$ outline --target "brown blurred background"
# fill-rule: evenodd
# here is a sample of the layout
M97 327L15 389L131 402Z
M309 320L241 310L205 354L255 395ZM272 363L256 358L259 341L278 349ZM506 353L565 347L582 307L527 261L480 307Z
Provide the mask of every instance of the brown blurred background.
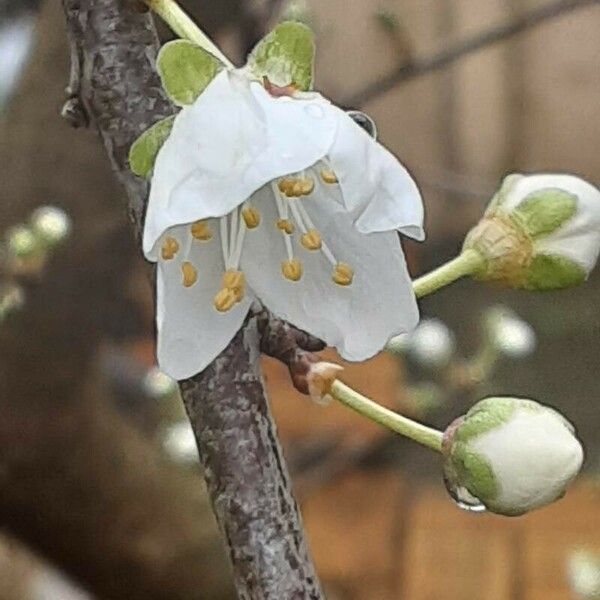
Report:
M7 274L1 293L18 290L20 301L1 309L0 345L0 600L66 600L79 598L180 599L231 598L227 570L203 488L190 435L171 383L152 370L152 300L144 266L129 234L122 192L113 180L101 145L91 132L72 131L59 116L68 75L68 51L58 2L0 0L0 226L6 242L14 225L27 222L34 208L49 204L65 209L71 220L72 235L41 265ZM408 346L401 357L389 355L347 369L344 379L380 402L442 427L486 394L530 396L559 408L576 424L587 448L586 475L563 502L517 521L464 513L452 504L442 485L438 458L368 424L342 407L317 407L294 392L282 367L265 360L265 370L273 405L302 506L312 549L330 600L430 600L559 600L600 597L600 448L597 373L600 366L600 276L597 272L585 286L572 291L539 295L503 291L464 281L421 303L424 318L436 317L446 325L427 341L450 349L443 363ZM414 276L452 257L506 172L569 171L600 184L600 5L591 2L467 55L447 66L377 92L360 108L354 101L404 63L431 56L555 2L548 0L325 0L308 2L267 0L188 0L184 4L237 61L285 14L308 20L318 34L317 88L340 105L365 110L378 124L381 140L407 164L422 187L427 211L428 242L405 245ZM518 334L490 332L490 309L502 305L514 311ZM502 334L510 338L483 370L479 361ZM525 330L529 343L518 347Z

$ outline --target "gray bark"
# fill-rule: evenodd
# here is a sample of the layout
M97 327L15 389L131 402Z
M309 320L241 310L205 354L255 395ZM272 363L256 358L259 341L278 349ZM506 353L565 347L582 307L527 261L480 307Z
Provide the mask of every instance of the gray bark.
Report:
M228 547L239 597L245 599L320 599L322 595L308 552L298 508L292 494L289 478L270 412L258 362L262 338L274 354L283 354L259 325L266 320L259 314L252 314L228 347L206 371L182 384L182 393L196 436L215 513ZM116 173L129 194L129 212L138 238L141 230L148 186L129 173L126 156L131 143L150 125L173 112L160 86L153 66L158 46L150 15L141 13L138 5L121 0L63 0L74 60L69 111L75 124L92 123L100 132ZM303 354L287 347L291 329L278 326L286 351L281 357L295 374L307 362Z

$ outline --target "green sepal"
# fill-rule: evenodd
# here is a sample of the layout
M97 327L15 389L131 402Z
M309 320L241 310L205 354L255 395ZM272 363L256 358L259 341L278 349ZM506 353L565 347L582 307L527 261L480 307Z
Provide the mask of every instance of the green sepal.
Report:
M587 278L587 274L584 268L575 262L562 256L546 254L538 254L533 257L532 261L527 270L526 279L522 288L534 291L545 291L563 289L577 286L583 283Z
M175 116L171 116L158 122L143 133L134 143L130 148L129 157L129 165L133 173L142 178L149 178L153 169L156 158L162 146L170 134L174 123Z
M511 174L505 177L500 188L496 193L490 202L486 210L486 216L490 216L494 214L500 206L504 204L509 194L520 180L525 176L516 173L515 174Z
M547 188L530 193L514 210L513 216L530 236L535 238L550 234L572 219L577 210L578 196L557 188Z
M181 107L192 104L206 88L223 67L222 63L211 54L199 46L186 40L174 40L164 45L159 52L157 59L157 69L166 92L173 102Z
M492 468L485 458L470 449L467 444L461 443L456 443L451 456L452 463L456 472L457 478L461 485L466 488L471 494L487 505L495 500L499 490Z
M292 85L303 92L312 89L314 69L315 48L313 31L303 23L292 21L288 21L280 24L261 41L257 45L248 58L248 67L254 76L261 81L266 76L271 83L280 87Z

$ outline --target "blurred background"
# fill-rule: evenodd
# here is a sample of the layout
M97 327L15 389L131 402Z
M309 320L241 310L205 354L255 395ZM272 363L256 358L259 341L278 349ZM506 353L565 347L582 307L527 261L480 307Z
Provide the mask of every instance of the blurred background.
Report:
M103 148L92 131L73 131L60 117L69 70L68 48L59 2L0 0L0 274L0 600L161 599L232 598L227 566L203 488L195 447L173 382L154 369L152 293L145 266L129 232L123 193L112 177ZM600 276L598 271L584 287L541 295L502 291L465 280L423 302L421 328L389 353L360 366L347 366L346 381L383 404L443 428L482 396L504 394L531 397L561 409L576 425L587 448L586 474L564 500L533 515L514 520L460 511L445 492L438 457L368 424L341 406L317 407L295 392L283 367L265 359L265 371L274 410L303 511L313 553L330 600L430 600L558 600L600 598L600 397L597 381L600 364ZM238 62L274 23L287 17L303 20L316 29L318 45L317 88L341 106L364 109L377 122L381 140L410 168L424 191L429 241L405 246L415 276L453 257L507 172L568 171L600 184L600 3L542 0L189 0L183 4Z

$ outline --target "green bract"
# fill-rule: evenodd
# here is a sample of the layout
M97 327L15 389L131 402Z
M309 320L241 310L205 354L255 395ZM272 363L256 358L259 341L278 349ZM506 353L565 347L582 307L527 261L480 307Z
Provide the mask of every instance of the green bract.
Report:
M280 87L292 85L303 92L312 89L315 50L314 37L310 28L300 22L285 22L279 25L258 44L251 54L248 60L248 66L254 77L260 80L264 77L268 78L270 82Z
M579 285L586 281L587 277L586 271L579 265L573 261L565 257L557 255L540 254L533 256L532 261L527 270L527 278L523 286L524 289L539 291L545 291L559 289L563 289Z
M174 103L180 106L190 105L195 101L223 67L221 63L211 54L191 42L184 40L176 40L166 44L160 51L157 60L157 67L164 89Z
M147 178L150 176L158 153L164 143L170 134L174 122L175 116L161 120L141 135L131 147L129 155L129 162L131 170L140 177Z

